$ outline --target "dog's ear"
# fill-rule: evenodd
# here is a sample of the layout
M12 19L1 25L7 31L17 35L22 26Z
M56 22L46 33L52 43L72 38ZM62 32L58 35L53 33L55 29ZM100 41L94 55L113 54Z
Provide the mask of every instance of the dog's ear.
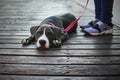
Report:
M35 35L35 34L37 30L40 26L32 26L30 29L31 34L34 35Z

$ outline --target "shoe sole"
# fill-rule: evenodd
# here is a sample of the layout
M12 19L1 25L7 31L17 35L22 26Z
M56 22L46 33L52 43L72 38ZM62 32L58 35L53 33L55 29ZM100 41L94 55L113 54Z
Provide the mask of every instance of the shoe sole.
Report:
M112 34L113 33L113 29L109 29L111 30L106 30L100 33L89 33L85 31L84 32L90 35L94 36L103 35Z

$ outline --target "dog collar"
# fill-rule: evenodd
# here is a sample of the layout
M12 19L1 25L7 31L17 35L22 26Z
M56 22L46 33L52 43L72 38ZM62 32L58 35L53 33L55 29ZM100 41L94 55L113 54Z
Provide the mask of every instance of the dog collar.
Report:
M56 25L51 22L46 22L40 25L48 24L47 25L55 26Z

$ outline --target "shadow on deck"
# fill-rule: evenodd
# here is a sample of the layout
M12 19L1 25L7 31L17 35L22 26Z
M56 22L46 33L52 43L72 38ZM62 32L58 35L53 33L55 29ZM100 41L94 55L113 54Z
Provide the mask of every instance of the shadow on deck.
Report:
M42 20L48 16L57 14L62 13L70 12L74 14L78 17L82 11L82 7L81 7L71 0L17 0L0 0L0 80L120 80L120 28L114 26L114 30L113 35L101 36L94 37L90 36L84 36L84 33L81 32L79 26L77 30L77 34L72 35L72 38L71 38L63 44L61 48L54 48L47 50L36 50L35 44L32 44L24 48L21 44L21 40L24 38L28 37L29 33L29 28L34 25L38 25ZM94 15L93 13L88 10L87 10L85 14L81 19L79 22L79 25L86 23L93 19Z

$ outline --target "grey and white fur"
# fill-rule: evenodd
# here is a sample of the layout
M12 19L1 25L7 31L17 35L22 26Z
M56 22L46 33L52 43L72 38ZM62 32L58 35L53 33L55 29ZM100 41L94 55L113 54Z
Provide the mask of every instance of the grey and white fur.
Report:
M69 34L76 32L77 24L75 24L75 26L67 33L64 32L64 30L67 26L68 28L68 25L76 19L74 15L70 13L68 13L61 15L51 16L43 20L40 24L40 25L37 26L33 26L30 28L31 36L27 38L22 40L22 44L25 45L27 45L31 43L32 42L36 41L36 45L38 49L44 49L52 47L60 47L64 40L68 39Z

